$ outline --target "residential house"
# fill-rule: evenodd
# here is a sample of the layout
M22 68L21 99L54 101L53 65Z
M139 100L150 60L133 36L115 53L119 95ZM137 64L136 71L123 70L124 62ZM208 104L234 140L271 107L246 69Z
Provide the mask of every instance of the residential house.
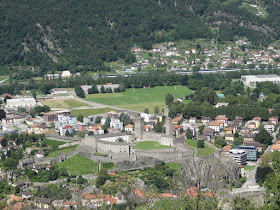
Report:
M201 120L203 124L207 124L210 123L211 119L210 117L202 117Z
M256 146L258 150L258 152L262 152L263 147L264 145L258 142L248 142L244 141L243 144L245 146Z
M264 124L263 122L264 128L268 133L272 134L273 133L275 128L275 124L270 122L265 122Z
M33 193L28 191L26 191L22 193L22 197L25 199L28 199L32 197L33 195Z
M224 103L220 102L216 104L216 108L225 107L229 105L229 103Z
M220 132L223 127L223 123L224 124L222 121L214 122L216 121L211 121L209 124L209 128L213 129L215 132Z
M255 141L255 136L257 135L253 134L248 133L248 134L243 135L243 138L244 142L251 142Z
M151 122L147 122L146 125L149 125L151 129L154 129L154 127L156 123L153 121L149 121Z
M134 125L130 124L129 124L125 126L125 131L128 132L132 133L133 131Z
M40 208L47 209L51 207L52 203L52 199L50 198L46 198L36 197L35 200L35 206L39 207Z
M269 122L273 123L275 125L279 124L278 123L278 117L270 117L269 120Z
M209 137L211 140L214 136L214 130L213 129L209 127L205 127L203 131L202 135L206 136L210 136Z
M152 130L150 126L148 125L144 125L144 131L151 131Z
M173 124L177 124L183 119L182 116L177 116L179 117L175 117L172 121Z
M55 112L47 112L49 113L44 113L43 116L44 121L47 122L53 122L57 120L57 113Z
M163 121L165 116L163 115L165 114L160 113L155 116L157 117L159 122L162 122Z
M227 127L228 125L228 118L224 115L220 115L216 117L215 120L216 122L221 121L225 124L222 126Z
M197 118L196 117L192 117L190 118L189 119L189 123L196 123L197 122Z
M233 147L229 145L225 145L227 146L224 146L222 151L225 152L229 152L232 148Z
M112 118L110 123L110 127L113 128L118 129L116 130L122 131L123 129L123 121L122 123L119 119L113 118Z
M257 122L251 121L250 122L249 120L248 125L247 127L250 129L254 129L257 128Z

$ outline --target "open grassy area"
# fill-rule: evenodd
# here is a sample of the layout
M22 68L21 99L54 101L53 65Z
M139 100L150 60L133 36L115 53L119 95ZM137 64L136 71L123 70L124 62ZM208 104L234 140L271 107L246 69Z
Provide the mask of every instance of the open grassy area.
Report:
M144 141L135 143L136 145L136 149L141 149L145 150L154 149L159 149L172 148L172 146L161 145L157 142L153 141Z
M6 76L10 75L10 72L8 67L0 67L0 76Z
M65 168L69 174L78 175L89 174L98 172L98 163L91 160L78 155L76 155L71 158L63 162L58 164L58 167L61 168Z
M6 76L0 76L0 81L2 81L10 77Z
M97 109L81 109L71 110L71 112L73 116L77 116L81 114L81 115L86 116L94 115L98 114L107 113L105 112L115 111L114 109L110 108L101 108Z
M76 150L78 146L76 145L74 146L72 146L60 149L53 152L49 153L47 157L58 157L60 153L70 153Z
M215 151L208 145L206 143L204 148L198 148L197 145L197 140L186 139L185 142L189 145L198 149L198 156L205 156L213 154Z
M41 143L45 143L48 145L46 146L51 146L55 145L59 146L60 145L66 144L66 142L62 141L51 140L49 139L45 139L41 141Z
M168 93L170 93L174 96L174 100L178 98L183 97L192 93L192 91L186 87L182 86L162 86L160 87L135 89L133 88L128 89L124 92L120 93L103 93L86 95L86 100L95 102L103 104L116 106L133 110L143 112L147 105L150 113L153 113L155 107L157 106L161 109L166 108L165 103L165 98Z
M255 168L255 166L253 166L245 165L244 168L246 170L254 170Z
M51 100L41 101L43 104L49 106L51 108L76 108L85 106L89 106L87 105L89 104L85 103L75 100L71 99L69 100Z

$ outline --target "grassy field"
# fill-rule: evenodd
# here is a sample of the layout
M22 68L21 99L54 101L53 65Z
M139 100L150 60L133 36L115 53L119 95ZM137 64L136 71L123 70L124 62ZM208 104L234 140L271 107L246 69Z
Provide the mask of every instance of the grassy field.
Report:
M210 155L214 153L214 150L208 145L206 143L204 148L198 148L197 145L197 140L186 139L185 142L189 145L198 149L198 156L205 156Z
M161 145L157 142L153 141L144 141L135 143L136 145L136 149L141 149L145 150L154 149L159 149L172 148L172 146Z
M77 116L81 114L81 115L86 116L100 114L112 111L116 111L114 109L110 108L101 108L97 109L81 109L71 110L71 112L73 116Z
M166 108L165 103L165 98L168 93L171 93L174 97L174 99L188 95L192 93L192 91L186 87L180 86L160 86L162 87L146 88L136 89L132 88L128 89L124 92L120 93L109 93L101 94L103 93L86 95L86 100L103 104L116 106L118 107L125 108L137 111L143 112L147 105L150 112L153 113L155 107L158 106L160 110Z
M78 146L76 145L74 146L68 147L57 150L53 152L49 153L47 157L58 157L60 153L70 153L76 150Z
M0 76L0 81L2 81L10 77L6 76Z
M49 140L51 139L45 139L41 141L41 143L45 143L48 145L46 146L51 146L56 145L57 146L62 145L67 143L63 141Z
M98 171L98 163L91 160L78 155L76 155L71 158L63 162L58 164L58 167L61 168L66 168L69 174L74 175L81 175L86 174L97 173Z
M245 165L244 168L246 170L254 170L255 168L255 166L253 166Z
M41 101L43 104L49 106L51 108L76 108L86 106L88 106L88 104L75 100L71 99L69 100L53 100Z

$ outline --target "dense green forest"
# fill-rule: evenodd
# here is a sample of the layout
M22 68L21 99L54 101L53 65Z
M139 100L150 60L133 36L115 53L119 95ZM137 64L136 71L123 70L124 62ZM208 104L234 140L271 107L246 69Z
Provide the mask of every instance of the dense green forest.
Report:
M151 0L140 1L136 0L127 1L123 0L110 1L106 0L83 0L79 1L67 0L56 1L52 0L45 1L41 0L5 0L0 2L0 66L9 65L31 65L40 66L42 71L55 67L55 69L75 68L76 66L81 65L91 70L95 68L105 68L104 63L131 56L129 51L135 44L146 49L150 49L153 43L183 39L205 38L209 39L216 38L221 41L226 40L232 40L235 36L248 37L254 44L266 44L275 39L279 39L280 29L279 1L259 0L266 9L267 13L265 17L256 16L242 7L242 0L229 1L219 0Z

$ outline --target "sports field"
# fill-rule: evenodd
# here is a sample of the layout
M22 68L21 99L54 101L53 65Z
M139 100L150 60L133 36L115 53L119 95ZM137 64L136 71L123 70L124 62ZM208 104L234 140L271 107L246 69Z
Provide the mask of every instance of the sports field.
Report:
M94 115L99 114L106 113L111 111L115 111L114 109L110 108L100 108L96 109L79 109L71 110L72 115L75 116L81 115L86 116Z
M82 175L86 174L97 173L98 171L98 163L91 160L78 155L76 155L71 158L70 158L63 162L58 164L58 167L61 168L65 168L69 174L74 175Z
M186 87L182 86L159 86L161 87L133 89L133 88L128 89L124 92L120 93L103 93L86 95L86 100L103 104L107 105L111 105L127 109L143 112L146 106L148 107L150 113L153 113L156 106L158 106L160 110L166 109L165 102L165 98L168 93L171 93L174 97L174 99L183 98L187 95L191 94L192 91Z
M87 105L89 104L85 103L75 100L71 99L69 100L51 100L41 101L43 104L49 106L51 108L76 108L85 106L89 106Z

